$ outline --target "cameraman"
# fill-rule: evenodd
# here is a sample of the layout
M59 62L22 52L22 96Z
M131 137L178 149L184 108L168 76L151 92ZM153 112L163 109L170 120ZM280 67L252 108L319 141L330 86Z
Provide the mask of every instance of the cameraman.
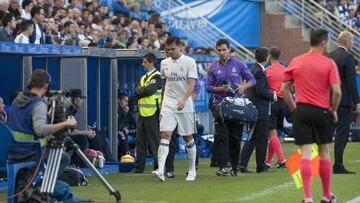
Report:
M49 89L50 77L46 71L38 69L39 70L34 71L28 83L28 90L19 93L15 100L12 102L9 114L8 125L14 133L17 140L40 140L41 144L44 145L44 138L65 128L75 126L77 122L74 118L69 118L65 121L54 124L47 124L47 106L43 100L43 97ZM16 186L16 190L19 191L25 186L32 175L33 171L29 170L23 170L18 176ZM26 160L35 159L35 153L34 149L29 149L30 151L17 151L13 153L20 158L26 158ZM69 163L70 159L66 153L63 153L58 174L59 176ZM30 155L28 157L24 157L24 154Z
M208 72L206 84L206 91L214 94L214 98L213 105L217 110L220 103L225 97L234 96L234 93L242 94L245 91L256 84L254 77L243 62L235 58L231 57L230 52L231 50L229 42L225 39L219 39L216 44L216 49L220 59L211 64ZM217 158L217 163L220 169L215 173L219 176L228 176L228 170L226 167L228 161L231 161L232 168L231 175L234 176L238 176L238 168L240 149L240 142L242 135L243 125L239 125L239 123L229 122L224 123L221 119L215 109L214 114L215 133L214 137L217 144L214 148L214 153Z

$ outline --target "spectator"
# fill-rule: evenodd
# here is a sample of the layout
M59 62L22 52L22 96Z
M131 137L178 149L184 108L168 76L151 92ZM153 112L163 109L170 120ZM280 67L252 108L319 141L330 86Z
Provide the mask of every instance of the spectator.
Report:
M0 96L0 122L2 122L6 123L7 121L7 115L5 111L5 107L4 109L5 106L2 98Z
M0 11L7 12L9 7L9 0L4 0L0 1Z
M158 39L158 33L155 31L151 31L148 37L149 37L150 46L155 50L159 50L160 46L160 43Z
M354 8L350 8L348 13L349 13L345 20L344 19L344 23L354 28L356 27L357 21L357 17L355 16L355 12Z
M47 35L47 37L43 31L44 10L40 7L39 6L35 6L31 9L31 13L33 25L33 30L34 30L32 34L29 38L30 43L35 44L52 44L51 39L51 35Z
M64 23L64 28L62 33L60 33L60 39L65 40L63 41L70 40L68 41L72 40L75 40L76 36L75 27L74 23L70 21L68 21Z
M185 53L188 54L192 54L193 52L193 48L191 46L187 46L185 49Z
M13 14L15 18L18 17L22 16L21 15L19 8L19 0L10 0L10 5L8 11Z
M140 37L138 40L138 48L141 49L148 49L149 47L149 41L147 37Z
M343 22L349 15L349 9L348 11L349 7L348 2L347 0L340 0L340 4L337 7L337 9L339 13L339 17Z
M46 42L48 41L53 44L54 42L54 36L57 36L58 34L58 29L55 23L55 22L54 18L47 18L49 19L44 19L45 31L46 38Z
M335 0L329 0L326 2L325 9L326 9L331 13L337 17L339 17L339 13L337 9L336 4L334 1Z
M13 32L16 27L16 23L14 15L11 13L6 13L2 19L3 29L0 30L0 41L3 42L13 42L14 40Z
M2 20L3 16L7 13L3 11L1 9L0 12L0 29L2 29Z
M127 38L127 34L126 30L122 29L123 30L120 30L117 40L117 43L125 48L127 47L127 42L128 44Z
M20 25L20 29L21 33L15 38L14 42L16 43L29 44L29 36L32 34L33 30L33 26L31 21L29 20L23 20Z
M360 31L360 11L358 8L358 11L356 13L355 23L354 27L359 33Z
M21 17L22 18L27 20L31 20L31 14L30 12L33 6L33 4L32 0L23 0L22 4Z
M117 0L113 2L113 10L114 14L122 13L123 14L129 14L129 9L126 5L127 1L126 3L126 0Z

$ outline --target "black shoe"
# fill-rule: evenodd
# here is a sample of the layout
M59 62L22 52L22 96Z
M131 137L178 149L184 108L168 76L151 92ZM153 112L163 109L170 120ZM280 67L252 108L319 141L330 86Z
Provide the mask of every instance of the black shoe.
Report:
M344 168L342 169L333 169L333 174L356 174L356 172L353 172L348 170Z
M256 172L258 173L269 172L273 172L273 171L267 168L262 168L264 169L257 169Z
M299 203L305 203L305 201L303 200ZM312 202L306 202L309 203L314 203Z
M265 167L268 169L272 168L271 167L271 164L267 163L265 163Z
M239 176L239 170L235 168L236 169L232 168L230 172L231 176Z
M284 161L280 163L279 162L275 164L274 163L274 168L286 168L286 162Z
M165 173L165 177L169 179L171 178L175 178L175 173L172 171L167 172Z
M333 193L330 201L322 200L321 199L320 203L338 203L338 199L337 198Z
M226 168L220 168L220 169L216 171L216 175L219 176L228 176L228 169Z
M253 171L251 171L246 168L240 168L240 172L243 173L253 173Z
M136 168L134 168L129 172L132 173L144 173L144 171Z

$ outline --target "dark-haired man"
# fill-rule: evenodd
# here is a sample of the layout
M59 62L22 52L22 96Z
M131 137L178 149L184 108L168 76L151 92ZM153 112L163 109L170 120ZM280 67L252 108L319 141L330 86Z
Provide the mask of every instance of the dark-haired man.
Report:
M162 84L161 79L160 72L156 70L156 58L154 54L148 52L143 58L143 65L144 69L147 73L141 78L139 86L136 89L136 96L138 100L139 117L137 122L136 145L136 160L134 169L131 171L134 173L143 173L145 166L145 161L148 147L154 158L154 170L158 169L157 164L157 155L158 147L160 139L159 122L159 112L161 104L161 88Z
M33 6L30 12L32 17L33 27L33 32L29 37L29 42L32 44L51 44L51 36L45 36L44 30L42 25L44 17L44 9L38 6Z
M270 91L269 85L265 75L265 66L268 56L268 49L264 47L260 47L255 50L255 55L256 63L252 66L251 71L257 81L255 86L254 86L248 90L247 94L249 98L254 104L258 111L258 118L255 126L254 132L250 140L245 143L241 152L240 163L240 172L245 173L251 172L247 168L249 160L254 148L256 148L256 172L259 173L263 172L267 172L268 170L265 164L265 159L267 148L267 144L269 133L269 127L270 109L271 101L277 101L277 95Z
M301 153L300 170L303 187L305 203L313 202L311 185L312 177L312 164L311 160L312 154L312 143L318 144L318 150L320 158L319 165L319 173L322 183L323 195L321 203L327 203L336 202L336 199L331 192L331 173L330 144L332 139L334 124L338 121L337 112L341 97L340 79L336 65L334 61L324 56L327 50L327 45L329 40L327 31L323 29L316 29L311 32L310 39L310 51L293 59L286 70L284 77L284 81L281 88L281 93L285 101L294 112L293 118L294 120L294 132L295 144L300 146ZM294 85L296 96L296 104L291 95L291 90Z
M230 96L230 97L234 96L234 90L239 97L242 94L249 88L256 84L254 77L250 72L246 65L241 61L235 58L231 57L230 52L231 50L229 42L225 39L219 39L216 44L216 49L220 59L211 64L209 70L206 83L206 91L214 94L213 104L217 109L220 102L226 97ZM240 141L242 137L242 132L243 126L238 123L226 121L226 123L222 122L217 110L214 111L215 125L215 141L213 153L217 159L216 161L220 169L215 173L219 176L227 176L229 172L225 165L230 161L232 166L231 175L238 176L238 168L240 149Z
M278 47L271 47L269 51L269 60L270 66L266 70L266 77L268 81L271 92L276 92L278 100L271 103L271 112L269 126L270 131L268 149L268 154L266 162L265 162L268 167L271 167L273 155L276 154L277 158L277 163L274 164L274 168L280 168L285 167L285 158L280 141L278 137L277 130L283 130L284 118L291 116L291 111L283 100L281 95L280 90L284 75L285 71L285 67L280 64L279 60L281 52Z
M40 143L44 144L44 138L65 128L75 126L77 122L76 122L75 118L71 117L64 121L54 124L47 124L47 106L43 100L43 97L49 89L50 77L46 71L38 69L39 70L34 71L28 83L29 90L22 92L20 92L11 105L11 109L9 113L8 124L10 128L14 133L17 140L36 140L40 139ZM16 185L22 187L16 187L19 192L27 183L32 175L32 171L26 170L24 175L20 174ZM61 159L58 175L61 175L63 171L70 162L70 157L65 153L63 153ZM28 153L27 149L13 149L13 153L20 156Z
M160 116L160 137L161 135L160 145L158 149L158 170L152 172L152 175L162 181L165 180L164 172L165 162L169 152L169 145L172 133L177 126L178 135L182 136L186 143L187 153L189 160L189 170L185 181L194 181L196 178L196 171L195 167L196 149L193 137L195 131L194 110L194 104L192 98L191 98L198 75L195 60L182 54L180 50L180 38L173 36L166 39L166 52L169 57L165 59L161 62L161 78L165 80L164 95Z
M0 41L3 42L13 42L14 40L13 31L16 27L16 21L14 15L10 13L6 13L3 17L2 19L3 29L0 30Z

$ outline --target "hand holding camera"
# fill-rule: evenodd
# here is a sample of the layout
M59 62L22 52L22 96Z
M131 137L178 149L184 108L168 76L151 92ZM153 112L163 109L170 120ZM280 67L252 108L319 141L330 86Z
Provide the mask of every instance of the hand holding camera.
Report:
M67 126L70 127L74 127L77 123L77 122L74 116L68 116L67 120L66 121Z

